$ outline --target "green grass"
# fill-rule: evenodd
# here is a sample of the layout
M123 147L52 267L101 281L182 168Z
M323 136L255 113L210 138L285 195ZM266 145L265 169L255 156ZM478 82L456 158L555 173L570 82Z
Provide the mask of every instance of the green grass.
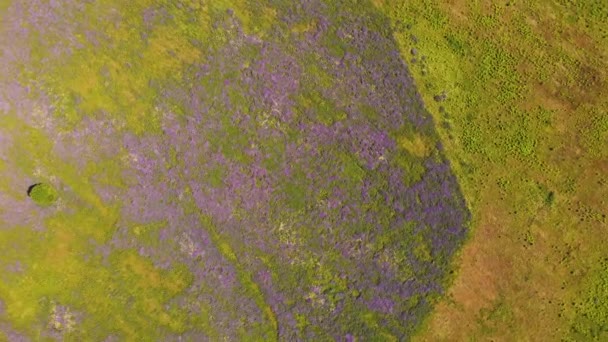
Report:
M608 12L602 2L520 3L458 2L449 5L433 1L399 2L378 1L380 9L392 20L395 38L405 59L412 60L411 48L418 49L417 63L409 63L427 107L434 117L441 137L473 214L473 233L490 238L476 239L474 235L461 256L485 260L480 270L463 264L455 287L426 324L419 337L423 340L470 338L482 339L561 338L576 330L573 340L600 338L602 306L587 305L583 308L560 304L575 301L590 303L603 289L602 280L596 276L603 269L595 260L606 255L600 248L605 239L596 237L604 226L605 202L600 198L607 193L595 185L606 171L605 162L608 149L606 110L605 61L599 56L606 51L606 30L602 24ZM564 241L564 234L579 247L570 252L577 257L564 259L563 252L572 249ZM492 300L470 290L479 286L502 301ZM448 94L447 102L437 103L432 97L444 91ZM520 293L544 293L530 299ZM586 274L583 278L573 275L572 270ZM483 275L484 283L473 272ZM512 271L500 274L504 267Z
M575 318L571 328L572 336L572 340L590 339L600 341L608 339L608 258L598 262L599 268L597 273L592 273L586 281L585 287L586 291L582 295L580 299L575 305L579 314Z

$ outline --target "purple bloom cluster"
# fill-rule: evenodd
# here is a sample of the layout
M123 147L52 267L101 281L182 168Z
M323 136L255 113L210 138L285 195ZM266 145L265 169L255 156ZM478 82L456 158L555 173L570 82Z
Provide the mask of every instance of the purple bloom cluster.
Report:
M193 317L205 311L214 333L192 323L181 332L167 332L167 338L213 339L223 337L232 340L262 336L284 340L363 339L383 333L405 340L431 309L433 296L441 295L450 260L465 236L469 213L415 85L383 19L370 8L366 16L346 8L337 12L333 4L313 0L297 1L277 8L277 21L263 39L243 31L237 17L230 12L216 18L215 28L223 33L226 43L219 47L197 43L205 59L178 69L181 79L151 79L149 83L157 92L149 117L159 118L161 132L138 134L124 130L124 122L103 113L88 113L69 133L61 130L66 121L50 99L58 95L32 81L27 85L46 95L27 108L26 86L1 83L0 108L16 110L28 124L35 125L34 106L46 109L46 124L35 126L53 139L52 153L62 162L82 168L101 164L103 170L85 180L105 203L120 206L120 216L111 240L94 248L107 260L112 252L133 249L161 269L170 271L175 264L185 264L194 277L188 288L165 304L177 306L183 315ZM29 204L19 203L3 221L10 225L43 225L44 211L32 216ZM397 144L397 138L410 136L416 132L434 143L430 156L417 157ZM141 12L146 34L171 18L158 7ZM37 29L61 26L40 13L27 15L18 11ZM61 41L71 48L48 56L48 63L56 63L73 49L89 49L67 39ZM411 170L396 161L400 159L425 171L414 183L406 181ZM91 45L97 47L97 34L83 27ZM71 3L64 10L70 19L79 6ZM2 57L15 64L19 50ZM308 31L290 30L303 22L308 23ZM65 34L71 38L78 27L71 27ZM0 192L0 201L5 204L11 199ZM0 141L12 142L3 132ZM82 312L82 320L95 319Z

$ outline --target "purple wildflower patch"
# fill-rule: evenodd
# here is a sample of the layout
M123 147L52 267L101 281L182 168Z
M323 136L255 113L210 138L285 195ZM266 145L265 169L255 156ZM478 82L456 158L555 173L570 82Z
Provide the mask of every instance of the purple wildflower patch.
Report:
M465 237L469 213L415 85L382 18L373 8L337 10L332 2L298 1L273 8L274 20L263 35L247 28L238 11L210 10L212 36L176 25L188 39L169 38L122 54L126 39L137 34L147 39L172 27L181 17L197 20L184 5L122 8L138 14L132 23L116 17L109 33L69 24L84 5L70 3L61 8L69 22L60 21L54 4L38 5L29 15L18 4L11 10L35 30L51 25L50 35L68 25L59 51L42 45L44 65L17 58L26 53L27 45L3 55L3 61L24 69L17 84L0 80L0 107L17 113L14 125L33 126L41 116L46 124L36 125L32 134L49 146L41 154L16 159L19 140L0 127L1 146L0 152L14 156L0 172L20 184L29 184L46 171L60 188L60 205L39 210L0 191L0 202L12 210L0 213L5 225L36 227L44 234L66 238L55 243L86 240L87 267L99 268L117 299L106 303L107 314L123 318L116 331L92 334L130 339L153 323L157 326L144 336L209 340L323 340L329 338L350 341L390 335L400 340L408 338L431 309L434 298L443 294L451 259ZM79 59L70 55L90 53L109 49L91 76L91 84L57 86L56 75ZM107 229L108 238L99 237L93 228L75 234L59 224L49 227L47 218L86 209L96 216L90 220ZM73 328L83 339L95 321L110 323L100 310L75 297L70 300L79 313ZM146 79L120 83L127 88L123 93L98 85L111 67ZM139 56L155 49L165 52L155 70L171 66L169 74L137 73ZM430 153L418 155L403 147L400 139L411 139L416 134L425 137ZM125 272L136 286L146 283L144 294L117 284ZM42 83L31 77L33 70L49 76ZM179 50L197 57L195 62L179 56ZM12 25L10 31L27 37L19 26ZM58 306L56 318L71 317ZM74 43L76 30L89 33ZM62 296L61 291L53 289L48 296ZM43 95L32 99L28 91Z

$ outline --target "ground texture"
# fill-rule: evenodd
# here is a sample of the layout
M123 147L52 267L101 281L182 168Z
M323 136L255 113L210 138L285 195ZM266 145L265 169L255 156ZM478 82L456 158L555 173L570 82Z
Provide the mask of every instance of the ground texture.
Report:
M174 340L400 340L410 338L445 290L452 258L466 236L469 213L433 125L394 39L389 19L371 3L350 1L65 1L13 1L2 9L0 101L1 205L1 329L9 340L169 341Z
M192 0L0 0L0 340L135 341L301 340L322 341L604 341L608 340L608 208L608 7L605 1L522 1Z

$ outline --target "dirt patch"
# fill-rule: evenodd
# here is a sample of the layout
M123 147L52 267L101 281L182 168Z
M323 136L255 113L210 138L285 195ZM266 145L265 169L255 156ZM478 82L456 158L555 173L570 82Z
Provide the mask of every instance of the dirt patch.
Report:
M464 248L458 262L461 266L458 275L448 293L448 300L438 304L433 315L430 319L427 327L430 334L420 337L420 341L455 340L464 340L466 336L471 336L476 328L475 319L483 309L489 309L498 298L503 286L512 282L512 267L509 258L505 256L500 244L503 238L504 225L500 221L490 210L482 210L486 213L482 216L471 239Z
M452 0L448 1L448 5L445 7L449 7L449 12L450 18L456 21L461 22L466 22L469 18L469 6L467 1L457 0Z

